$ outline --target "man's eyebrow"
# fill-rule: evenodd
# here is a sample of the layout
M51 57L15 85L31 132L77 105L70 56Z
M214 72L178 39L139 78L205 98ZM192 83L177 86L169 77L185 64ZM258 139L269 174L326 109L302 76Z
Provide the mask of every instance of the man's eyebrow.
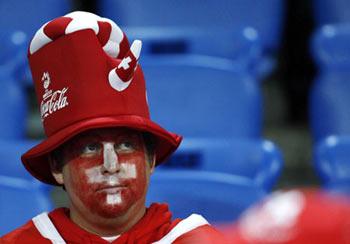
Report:
M75 139L73 140L80 141L78 140L88 139L103 140L106 135L115 138L123 138L127 137L134 138L139 138L141 135L142 134L137 131L130 130L127 130L120 132L116 135L115 134L114 135L115 131L103 131L102 133L98 131L89 131L80 135Z
M100 136L98 134L94 133L89 133L87 134L78 135L80 136L76 138L75 137L74 141L80 141L86 139L84 140L89 139L100 139Z

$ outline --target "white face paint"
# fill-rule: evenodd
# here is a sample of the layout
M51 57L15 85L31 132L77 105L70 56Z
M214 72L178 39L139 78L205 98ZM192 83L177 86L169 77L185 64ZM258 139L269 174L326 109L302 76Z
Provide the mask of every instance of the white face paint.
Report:
M112 173L116 171L117 170L117 166L119 166L118 157L114 149L114 143L103 143L103 158L104 160L103 165L105 169Z
M108 187L120 186L120 181L124 179L135 179L137 176L136 169L136 165L130 162L120 163L119 162L118 156L114 148L114 143L104 142L103 145L103 164L84 170L88 178L88 183L94 184L96 183L103 184ZM114 192L115 190L111 189L105 191L111 191L106 197L106 202L111 205L120 204L122 200L120 192Z
M102 174L102 166L96 166L86 170L85 172L88 177L88 182L91 183L105 183L112 186L118 185L120 179L134 179L137 177L136 170L136 166L133 164L126 163L122 163L121 165L120 163L120 171L110 175L106 175Z
M107 204L113 205L118 204L120 204L122 202L121 195L120 193L115 193L117 194L109 194L106 196L106 200Z

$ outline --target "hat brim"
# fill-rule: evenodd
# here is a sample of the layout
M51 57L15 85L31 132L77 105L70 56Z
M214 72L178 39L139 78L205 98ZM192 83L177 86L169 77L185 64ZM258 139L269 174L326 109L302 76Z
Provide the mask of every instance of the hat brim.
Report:
M166 159L177 149L181 142L182 137L173 133L169 132L150 120L143 117L132 115L122 115L124 116L99 117L80 121L64 128L49 137L22 155L21 160L27 170L37 179L45 183L53 185L59 185L54 178L51 173L48 157L51 152L68 140L80 133L90 129L114 127L125 127L147 132L153 134L157 139L157 144L155 149L156 159L156 165L160 164Z

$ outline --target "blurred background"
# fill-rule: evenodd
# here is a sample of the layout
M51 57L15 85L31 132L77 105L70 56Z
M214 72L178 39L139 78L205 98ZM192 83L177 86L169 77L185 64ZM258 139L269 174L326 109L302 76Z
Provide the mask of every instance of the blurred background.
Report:
M45 0L10 1L0 0L0 24L4 30L0 35L0 81L3 86L0 98L3 111L0 119L2 143L0 181L6 187L16 185L29 196L39 194L42 198L37 211L63 205L66 201L61 191L31 181L31 177L23 168L19 160L21 154L44 137L37 104L26 57L27 44L36 31L47 21L75 10L88 11L114 20L128 36L130 44L134 39L141 39L143 43L141 62L145 74L152 118L164 127L183 135L185 139L179 150L159 171L153 178L155 187L150 189L149 201L167 201L174 204L175 212L181 216L194 208L205 213L207 218L217 222L233 220L246 208L273 190L301 186L315 186L334 191L350 192L350 162L347 153L350 148L350 140L347 136L350 131L350 86L347 82L350 64L350 23L350 4L344 0L176 0L125 1L117 0ZM218 201L230 209L238 209L229 217L225 211L213 213L206 209ZM188 188L188 195L196 191L199 196L191 196L191 206L176 202L180 193L182 199L186 199L184 188ZM216 202L201 197L209 192L213 192ZM18 192L6 189L12 202ZM167 193L167 187L178 185L172 193ZM0 212L2 221L10 210ZM223 190L219 195L217 189ZM207 208L203 204L206 200Z

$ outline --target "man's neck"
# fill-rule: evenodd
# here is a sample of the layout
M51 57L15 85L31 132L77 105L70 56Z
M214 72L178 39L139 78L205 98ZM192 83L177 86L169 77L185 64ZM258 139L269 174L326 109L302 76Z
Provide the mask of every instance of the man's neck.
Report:
M133 227L144 215L146 211L146 208L144 204L140 206L140 205L136 203L122 214L117 217L113 218L107 218L95 215L88 214L77 211L75 207L73 206L70 207L70 218L74 223L78 225L83 229L91 233L101 236L114 236L119 235L127 231Z

